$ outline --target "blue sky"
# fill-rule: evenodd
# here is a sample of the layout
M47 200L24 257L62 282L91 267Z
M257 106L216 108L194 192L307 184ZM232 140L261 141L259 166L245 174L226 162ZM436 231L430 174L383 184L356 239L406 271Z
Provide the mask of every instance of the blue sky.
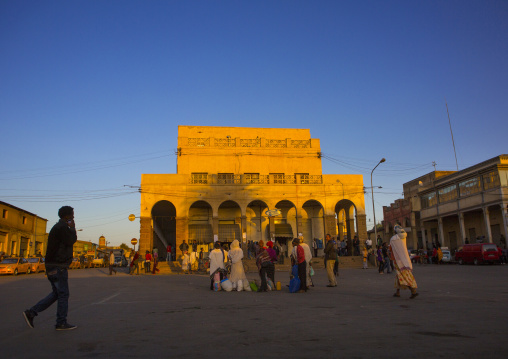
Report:
M0 162L0 199L49 219L48 230L57 219L57 209L64 204L74 206L81 239L96 241L102 234L115 245L139 236L139 223L126 220L129 213L139 214L139 193L125 185L139 185L141 173L175 173L178 125L309 128L313 138L320 138L322 153L336 161L323 159L323 173L364 174L364 184L370 187L370 171L383 156L388 160L374 171L374 185L384 187L375 192L377 221L382 218L382 206L401 196L403 183L433 170L431 163L435 160L438 170L452 170L456 168L445 103L448 102L460 169L507 152L506 135L508 128L508 1L55 1L0 1L0 112L3 152ZM372 217L371 198L369 193L365 197L368 220Z

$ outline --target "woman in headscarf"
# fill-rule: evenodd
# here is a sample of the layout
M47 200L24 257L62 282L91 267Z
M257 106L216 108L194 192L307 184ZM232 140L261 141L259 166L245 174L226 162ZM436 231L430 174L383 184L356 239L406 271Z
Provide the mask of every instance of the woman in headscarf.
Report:
M267 277L271 279L274 284L275 282L274 275L275 271L275 267L274 265L277 261L277 256L276 252L273 248L273 243L272 241L268 241L266 250L268 253L270 257L271 261L269 266L267 269Z
M223 278L223 274L225 271L224 254L222 250L221 251L221 246L219 242L214 242L214 249L210 252L209 256L210 260L210 274L211 284L210 289L213 290L214 278L215 273L218 272L220 276L220 280L224 279Z
M395 235L390 240L390 251L392 259L394 263L396 273L395 284L396 292L393 296L400 297L400 289L410 289L411 293L410 299L415 298L418 294L416 291L417 285L412 272L412 264L407 250L406 241L407 234L403 228L399 225L394 226Z
M234 240L231 245L231 247L228 255L231 261L231 273L229 278L232 283L238 283L239 280L241 280L243 286L247 281L247 280L243 266L242 260L244 255L243 254L243 250L240 248L238 240Z
M261 281L261 285L257 292L267 292L267 282L266 277L268 269L272 265L270 256L267 251L264 247L264 243L261 239L257 245L256 254L256 264L258 268Z

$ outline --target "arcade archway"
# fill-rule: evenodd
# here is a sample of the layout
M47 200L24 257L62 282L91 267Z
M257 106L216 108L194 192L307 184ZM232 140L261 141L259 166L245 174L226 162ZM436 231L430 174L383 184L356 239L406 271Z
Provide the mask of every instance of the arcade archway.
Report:
M158 253L165 257L167 245L171 244L174 249L176 245L176 208L171 202L163 200L156 203L153 207L151 213L153 224L153 247L158 249Z

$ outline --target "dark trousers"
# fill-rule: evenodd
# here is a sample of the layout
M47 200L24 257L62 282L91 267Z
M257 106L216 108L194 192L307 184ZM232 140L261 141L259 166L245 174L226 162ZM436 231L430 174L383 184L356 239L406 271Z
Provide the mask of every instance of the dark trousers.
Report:
M68 303L69 294L68 279L68 272L67 268L52 268L50 267L46 269L47 271L47 275L52 287L52 292L30 309L31 314L36 315L50 307L57 300L57 319L56 324L59 325L67 323Z
M109 275L112 275L112 272L115 272L115 275L117 271L115 270L113 265L111 264L109 264Z
M259 271L259 273L261 280L261 285L259 289L257 290L262 291L267 291L268 287L267 286L267 279L266 281L267 274L269 270L270 265L274 266L273 265L273 263L269 262L263 262Z
M275 268L274 263L270 262L267 267L266 272L267 277L272 280L273 283L275 283L274 272L275 274Z
M384 267L385 263L381 260L381 262L378 258L379 265L378 269L379 273L385 272L384 271Z
M306 277L307 273L306 272L306 261L302 261L304 262L298 264L298 276L300 280L301 284L300 286L300 290L304 290L307 291L308 287L307 289L306 281L307 283Z

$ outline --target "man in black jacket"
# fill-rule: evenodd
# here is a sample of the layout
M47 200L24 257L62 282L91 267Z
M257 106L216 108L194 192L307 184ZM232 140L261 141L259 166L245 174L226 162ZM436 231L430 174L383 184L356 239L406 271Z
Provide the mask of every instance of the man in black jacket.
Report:
M22 313L29 327L34 328L33 320L38 313L43 311L57 301L57 313L56 330L69 330L77 328L77 326L67 323L68 303L69 294L68 279L68 268L72 261L73 257L73 245L77 239L74 218L74 212L72 207L68 206L64 206L59 210L58 214L60 218L59 222L54 225L49 234L45 260L47 277L51 284L52 291L48 296L41 300L31 308Z

